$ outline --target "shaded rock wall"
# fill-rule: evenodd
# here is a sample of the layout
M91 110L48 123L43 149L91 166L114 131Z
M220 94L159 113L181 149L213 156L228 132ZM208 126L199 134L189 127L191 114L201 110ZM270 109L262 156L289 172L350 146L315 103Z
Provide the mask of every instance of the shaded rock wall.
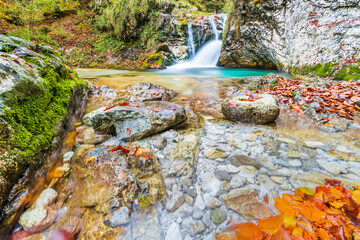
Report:
M339 1L329 0L282 0L278 1L270 0L255 1L251 0L234 0L234 6L229 18L224 38L224 43L220 60L220 65L231 67L243 67L276 68L282 71L295 73L306 67L316 66L320 64L330 63L333 65L327 70L331 76L332 67L345 62L352 58L352 62L358 62L360 44L360 0L343 0Z

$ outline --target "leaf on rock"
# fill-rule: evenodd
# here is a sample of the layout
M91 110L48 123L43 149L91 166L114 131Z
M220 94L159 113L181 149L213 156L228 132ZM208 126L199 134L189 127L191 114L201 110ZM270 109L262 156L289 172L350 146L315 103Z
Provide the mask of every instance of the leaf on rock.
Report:
M162 108L158 107L154 107L153 106L152 111L157 112L161 112L162 110Z

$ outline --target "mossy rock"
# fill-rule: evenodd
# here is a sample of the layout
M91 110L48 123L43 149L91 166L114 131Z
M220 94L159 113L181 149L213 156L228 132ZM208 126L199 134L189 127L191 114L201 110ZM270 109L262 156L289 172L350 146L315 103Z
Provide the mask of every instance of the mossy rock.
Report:
M86 83L78 78L76 72L69 70L64 64L60 57L51 47L39 45L19 38L0 35L0 124L2 128L0 134L0 209L2 208L7 194L14 183L22 174L27 167L35 165L41 162L38 153L50 148L56 132L55 126L64 116L67 112L69 100L73 94L74 88L79 85L86 85Z
M165 69L166 67L164 63L164 59L162 54L161 52L157 52L157 53L152 54L141 64L140 68L141 70L152 69Z

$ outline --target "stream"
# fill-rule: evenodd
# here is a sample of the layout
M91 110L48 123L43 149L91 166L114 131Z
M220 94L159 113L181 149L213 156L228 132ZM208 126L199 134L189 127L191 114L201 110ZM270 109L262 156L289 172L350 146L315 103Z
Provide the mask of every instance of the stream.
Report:
M78 69L79 76L100 87L101 93L92 93L85 113L118 104L127 93L126 87L144 81L161 85L176 92L177 96L170 101L185 108L188 119L185 123L162 132L134 141L125 142L116 137L96 134L92 128L77 122L68 134L61 154L70 151L56 161L55 165L46 172L46 177L34 179L42 185L32 196L29 206L35 202L43 188L50 187L56 191L56 199L52 209L48 208L47 219L52 214L52 223L41 231L27 237L26 239L70 239L75 236L79 239L164 239L168 240L215 239L215 232L222 232L230 220L240 222L265 218L277 212L273 206L274 198L283 193L290 193L299 187L314 188L328 178L337 178L346 186L360 185L360 163L356 161L345 161L360 155L359 131L331 133L321 131L315 124L305 117L283 109L275 123L268 125L247 124L225 120L220 108L221 100L226 97L227 88L233 86L251 90L250 86L244 83L243 77L266 74L272 71L239 69L235 70L218 68L204 74L190 70L182 74L172 69L148 72ZM121 151L108 151L120 144L131 150L134 157L138 151L151 158L136 158L136 162ZM13 232L22 231L19 224ZM62 238L51 238L58 233Z

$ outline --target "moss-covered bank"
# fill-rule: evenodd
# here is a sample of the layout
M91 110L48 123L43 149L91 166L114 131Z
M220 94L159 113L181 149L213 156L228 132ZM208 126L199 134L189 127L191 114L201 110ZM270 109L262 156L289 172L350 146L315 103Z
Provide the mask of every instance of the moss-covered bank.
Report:
M78 78L76 72L68 69L63 63L58 54L49 47L40 45L17 38L0 35L0 120L2 127L6 131L1 131L0 140L0 208L1 209L7 197L8 192L14 183L23 173L27 167L41 164L47 149L51 148L52 140L56 133L56 126L66 113L68 108L69 100L73 94L74 88L79 85L86 85L86 83Z

